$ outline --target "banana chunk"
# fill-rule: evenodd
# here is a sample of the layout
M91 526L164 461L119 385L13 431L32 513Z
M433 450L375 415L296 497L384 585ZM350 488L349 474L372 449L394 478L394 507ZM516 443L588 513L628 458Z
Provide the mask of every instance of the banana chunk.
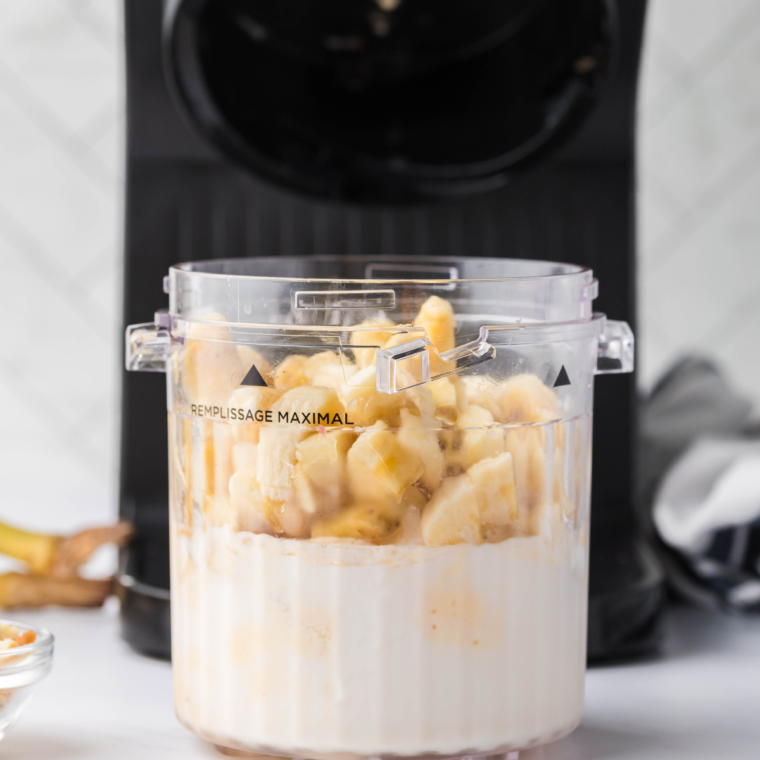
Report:
M347 415L358 426L369 427L382 418L389 418L399 411L404 402L400 394L379 394L376 389L376 365L370 365L356 373L340 390L341 399L345 407Z
M438 296L430 296L422 306L413 324L424 329L428 338L438 352L441 353L453 349L455 345L455 331L456 325L452 305ZM441 360L434 351L430 351L430 367L432 375L447 370L447 363Z
M499 527L518 519L519 514L512 458L511 453L505 452L500 455L491 459L482 460L472 466L466 473L475 488L480 512L481 521L485 527Z
M236 441L242 442L257 443L259 438L259 430L265 419L264 415L278 399L282 394L281 390L260 386L244 386L234 391L231 395L227 406L231 409L235 409L236 419L231 421L233 433Z
M295 472L296 452L299 442L312 432L311 425L322 415L327 415L328 419L334 420L336 415L343 416L343 408L334 391L327 388L300 386L288 391L274 403L271 409L274 422L264 425L260 432L257 467L258 480L264 496L277 501L286 501L293 483ZM291 421L301 419L305 420L303 424ZM289 422L283 422L286 418Z
M275 388L285 391L305 385L309 382L305 372L305 366L307 361L307 357L299 354L294 354L287 357L279 363L274 371L274 384Z
M401 427L397 435L400 446L409 452L410 456L420 456L424 469L419 479L426 490L432 493L440 484L443 478L446 464L438 438L438 432L442 424L434 417L426 415L416 415L407 409L402 409L400 413Z
M464 406L471 405L478 406L487 409L495 419L501 420L501 409L498 403L497 398L501 390L499 384L490 377L481 375L473 375L461 378L464 400Z
M350 379L357 371L356 366L347 359L333 351L324 351L312 355L304 362L303 371L309 385L332 388L336 391Z
M420 355L415 355L406 359L398 361L396 365L397 369L397 373L401 371L407 376L407 380L403 383L403 387L422 382L422 361ZM422 330L415 332L399 332L393 333L387 342L382 346L383 350L401 346L423 336Z
M217 527L221 527L230 524L234 525L236 520L236 516L229 498L225 496L219 496L207 494L204 500L204 506L203 510L205 519L208 524Z
M481 460L497 456L505 450L504 433L502 429L489 429L495 422L494 418L488 409L473 404L464 408L457 417L456 427L462 431L461 444L459 454L459 462L464 469L468 469Z
M369 427L381 420L395 424L399 410L403 408L414 409L423 414L430 415L436 410L430 391L425 385L393 393L378 393L376 386L376 366L372 365L356 373L340 390L340 396L350 420L359 426ZM398 369L398 378L402 385L413 385L415 381L403 370Z
M349 481L352 494L358 502L367 502L382 501L389 496L397 502L401 499L404 490L420 478L424 471L423 461L419 454L404 448L400 443L397 435L389 431L387 423L377 422L374 426L360 435L348 452L347 460Z
M464 390L460 379L454 376L441 378L430 382L429 386L435 406L435 416L448 422L453 423L457 417L464 398Z
M374 543L379 543L400 529L403 516L403 506L391 500L383 503L375 501L367 503L358 503L348 508L332 519L316 522L312 528L311 533L312 538L334 537L358 539Z
M366 319L351 331L350 344L355 346L362 345L375 347L359 348L353 349L356 365L358 369L363 369L375 363L376 351L377 347L383 347L391 337L392 333L378 328L395 326L386 315L382 314L376 319Z
M192 501L195 505L204 506L207 496L213 496L215 483L214 470L214 423L210 420L194 418L191 422L190 451L190 463L189 472L190 476L189 489Z
M259 488L255 469L244 468L237 470L231 478L229 483L230 501L234 514L231 524L237 530L250 531L256 533L264 533L273 534L274 530L266 516L263 506L263 498Z
M245 442L238 442L232 448L232 468L234 473L239 470L248 469L256 471L258 447L257 443Z
M232 430L230 426L222 423L212 423L213 431L213 453L214 495L218 497L229 497L228 484L233 471L232 455L233 441Z
M299 507L307 514L328 515L338 511L343 504L346 494L346 483L347 453L355 439L355 434L349 430L337 430L310 436L297 444L296 452L295 481L294 485Z
M421 525L422 536L427 546L442 546L463 543L482 544L483 540L478 494L472 481L466 474L446 479L422 512Z
M540 522L543 516L546 499L545 473L546 469L546 433L542 427L523 427L509 430L506 435L506 449L512 455L517 497L520 513L517 523L525 535L534 535L540 532Z
M428 500L418 488L411 486L405 491L400 504L403 511L403 516L401 522L401 529L388 542L400 545L424 545L421 529L421 514Z
M499 412L499 418L502 422L513 423L544 422L557 419L561 417L558 399L554 391L546 386L539 378L531 374L522 374L513 377L502 384L496 396Z
M175 369L178 385L184 389L187 403L222 406L242 380L249 367L245 364L225 324L226 320L224 316L218 313L210 313L203 318L210 323L195 323L190 325L182 347L175 356Z

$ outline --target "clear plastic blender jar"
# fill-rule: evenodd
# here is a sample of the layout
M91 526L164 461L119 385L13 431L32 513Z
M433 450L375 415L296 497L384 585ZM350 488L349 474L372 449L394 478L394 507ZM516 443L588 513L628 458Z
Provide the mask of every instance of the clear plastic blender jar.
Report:
M171 305L150 324L131 326L127 333L127 367L167 373L171 499L172 651L177 715L191 731L223 747L287 756L326 758L461 756L515 751L557 739L577 726L582 712L585 653L593 381L596 374L631 371L634 342L628 325L591 312L598 285L590 270L564 264L502 259L316 257L225 260L178 265L164 281Z

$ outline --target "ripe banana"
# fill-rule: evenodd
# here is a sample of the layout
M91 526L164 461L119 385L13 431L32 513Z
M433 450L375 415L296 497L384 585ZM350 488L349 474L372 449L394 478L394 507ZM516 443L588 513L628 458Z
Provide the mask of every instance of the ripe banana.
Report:
M0 575L0 608L21 607L38 607L48 605L54 605L76 607L97 607L102 605L107 597L113 593L112 579L94 580L77 577L65 578L26 575L22 573L9 572Z
M27 564L30 572L36 575L49 575L63 579L75 577L79 567L87 561L94 551L102 545L110 543L121 545L132 535L133 529L128 523L121 522L111 526L88 529L68 537L39 533L23 530L5 523L0 523L0 553L4 554Z
M33 606L56 604L67 606L99 606L112 592L112 579L94 580L80 578L76 572L89 558L96 549L107 543L122 544L132 535L133 529L128 523L121 522L115 525L85 530L71 536L60 536L26 531L4 523L0 523L0 552L28 564L30 575L12 572L0 574L0 607Z

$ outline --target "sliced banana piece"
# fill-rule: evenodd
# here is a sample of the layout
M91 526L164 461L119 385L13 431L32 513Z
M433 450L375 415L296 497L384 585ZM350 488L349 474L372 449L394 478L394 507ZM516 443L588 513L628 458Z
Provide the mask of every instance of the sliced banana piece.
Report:
M376 388L377 376L375 365L371 365L356 373L340 390L340 396L350 420L358 426L369 427L380 420L396 425L399 409L406 408L418 410L422 414L431 415L436 410L430 390L424 385L393 393L379 393ZM399 381L405 386L414 384L415 380L401 369L398 372Z
M210 313L203 318L209 323L190 323L182 348L175 354L175 375L178 387L183 387L187 404L223 405L242 380L249 367L245 365L225 323L225 317L218 313Z
M392 327L393 323L386 315L382 314L375 319L366 319L355 327L361 329L352 329L350 337L350 344L355 346L360 345L382 347L391 337L392 333L381 329L383 327ZM363 369L375 363L376 348L355 348L353 351L357 368Z
M405 491L401 501L401 506L403 510L401 529L397 539L391 542L401 545L423 544L421 525L421 516L428 499L417 487L411 486Z
M259 430L265 419L265 414L283 393L282 390L261 386L245 386L235 390L232 394L227 405L231 409L236 410L236 420L229 420L235 441L257 443L259 438Z
M209 525L216 527L222 527L228 525L236 526L236 516L235 511L230 502L230 498L226 496L206 495L204 502L204 518Z
M517 520L519 516L519 509L517 499L512 457L509 452L505 452L496 457L482 460L472 466L467 472L467 476L475 487L480 513L481 521L485 528L503 526L510 522Z
M501 385L496 395L496 399L499 409L499 420L505 423L517 423L544 422L557 419L561 416L558 399L555 392L549 388L535 375L526 373L512 377Z
M243 468L236 470L229 482L230 501L234 514L232 525L237 530L250 531L256 533L262 533L275 534L272 526L267 518L262 495L258 486L256 469L251 468Z
M497 401L497 397L500 391L500 385L489 376L485 375L472 375L461 378L464 398L464 406L471 405L478 406L487 409L495 419L501 419L501 410Z
M439 486L443 478L446 464L438 437L438 432L441 427L440 421L433 416L416 414L407 409L400 409L401 426L397 435L399 444L413 456L421 457L423 469L420 480L425 489L431 493Z
M305 372L307 357L299 354L292 354L279 363L274 371L274 384L275 388L285 391L308 384L308 379Z
M342 507L346 496L346 483L347 453L356 437L352 430L335 430L309 436L297 444L294 486L299 507L307 514L327 516L336 512Z
M512 455L517 497L520 513L517 523L525 535L534 535L540 532L540 522L542 518L546 501L546 454L545 447L546 431L541 427L526 426L508 430L505 437L507 451Z
M400 529L403 513L402 505L391 500L382 504L376 501L355 504L331 519L316 522L312 528L311 533L312 538L330 537L358 539L378 544Z
M300 386L287 391L271 408L273 419L272 424L265 424L260 433L257 463L258 480L264 496L277 501L286 501L293 483L298 443L313 431L313 426L321 415L326 415L331 420L343 415L344 410L334 391L327 388ZM300 419L304 422L293 422Z
M397 435L390 431L387 424L383 422L378 422L368 430L361 434L348 452L347 459L348 475L352 495L357 502L383 501L389 496L398 503L404 490L418 480L425 470L420 454L406 449L400 443Z
M439 353L451 350L455 347L455 331L456 325L452 305L438 296L430 296L423 304L413 324L424 329L428 338ZM430 351L430 363L431 375L445 371L448 367L447 363L438 358L436 352Z
M473 405L464 408L457 418L456 425L461 431L460 462L464 468L468 469L481 460L497 456L505 450L505 438L503 429L489 427L495 424L493 416L486 408Z
M421 520L421 530L424 541L429 546L443 546L461 543L482 544L483 540L478 497L475 486L470 478L465 474L446 479L424 509Z
M213 455L214 496L229 497L228 484L233 471L232 455L233 439L231 426L220 422L212 423Z
M357 372L357 367L347 359L331 351L325 351L309 357L304 366L304 371L309 385L332 388L337 391L342 386Z
M232 448L232 466L233 472L245 469L256 471L258 446L256 443L246 442L238 442Z
M430 382L429 387L436 408L435 416L452 424L456 419L463 404L464 398L464 389L460 378L454 376L436 379Z
M191 422L190 455L190 492L193 503L198 506L204 506L207 496L213 496L215 483L214 472L214 456L213 421L194 417Z

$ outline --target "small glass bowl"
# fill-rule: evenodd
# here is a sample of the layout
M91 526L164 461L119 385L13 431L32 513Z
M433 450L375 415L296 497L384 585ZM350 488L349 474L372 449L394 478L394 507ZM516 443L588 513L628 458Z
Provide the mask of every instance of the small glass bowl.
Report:
M0 623L15 626L22 632L31 631L35 633L37 639L33 643L7 650L0 651L0 739L4 738L5 734L15 723L28 702L35 685L47 675L52 666L54 638L50 632L44 629L36 629L13 620L1 619Z

